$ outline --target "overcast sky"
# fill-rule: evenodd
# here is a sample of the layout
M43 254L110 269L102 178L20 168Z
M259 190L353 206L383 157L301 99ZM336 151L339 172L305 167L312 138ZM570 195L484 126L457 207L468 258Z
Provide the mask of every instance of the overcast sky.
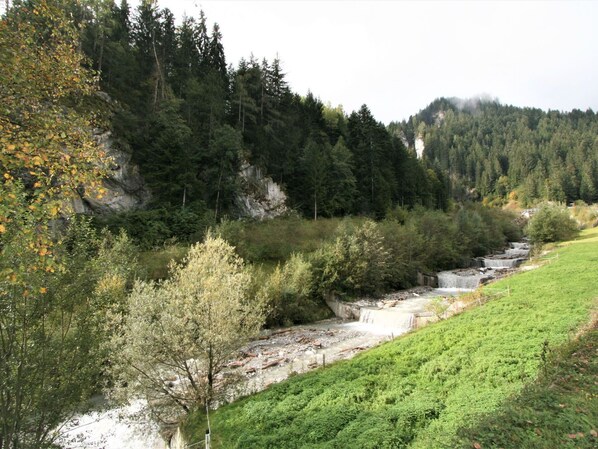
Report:
M598 108L598 2L551 1L451 2L418 1L263 1L159 0L159 7L169 7L179 19L184 13L196 17L203 8L210 25L216 21L221 28L227 62L236 65L241 57L248 58L252 52L258 59L279 57L291 88L303 96L309 89L325 103L341 104L348 113L366 103L377 119L385 123L408 118L439 96L466 98L486 94L499 99L502 103L562 110Z

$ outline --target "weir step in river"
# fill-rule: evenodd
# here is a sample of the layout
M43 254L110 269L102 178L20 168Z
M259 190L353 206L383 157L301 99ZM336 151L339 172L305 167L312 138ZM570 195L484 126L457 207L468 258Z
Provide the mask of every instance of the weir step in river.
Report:
M483 272L469 269L471 270L448 271L438 272L438 285L439 289L452 290L464 290L464 291L476 289L483 281L491 279L492 276L487 272Z
M489 258L484 258L484 266L487 268L497 269L501 269L514 268L520 265L524 260L524 258L510 258L503 256L497 256Z
M529 243L525 242L509 242L509 246L510 244L511 248L516 249L529 250L530 248L530 247Z
M361 323L373 326L396 329L396 335L406 332L414 327L417 316L426 312L426 307L433 298L451 296L474 290L495 277L497 270L503 270L517 267L529 254L529 244L522 242L509 242L510 247L500 254L479 258L482 266L475 269L464 269L439 272L436 277L438 287L420 296L405 299L392 307L383 307L365 306L360 308L356 313Z
M530 251L529 249L520 249L510 248L506 250L505 251L505 255L511 258L519 258L517 259L524 258L528 258Z
M384 309L365 307L361 309L360 318L360 323L372 324L385 327L397 329L397 334L406 332L413 328L415 320L415 314L410 312L401 311L390 309Z

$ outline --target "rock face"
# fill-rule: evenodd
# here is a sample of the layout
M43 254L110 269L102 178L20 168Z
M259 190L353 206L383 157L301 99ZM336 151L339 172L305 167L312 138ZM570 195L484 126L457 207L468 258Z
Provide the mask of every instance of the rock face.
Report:
M80 213L110 214L143 208L151 198L151 194L139 172L139 168L131 160L131 155L117 148L110 132L108 131L96 135L98 141L104 148L108 156L114 161L109 169L108 177L104 180L105 195L100 199L84 195L74 201L75 212Z
M151 198L151 193L140 174L139 167L133 163L131 154L118 148L110 132L106 131L102 133L97 133L96 138L112 161L108 176L104 181L106 192L100 199L84 194L72 202L75 213L80 213L105 215L145 208ZM274 182L270 177L263 176L259 168L246 163L241 168L239 175L241 186L241 193L235 198L235 202L241 216L262 219L273 218L288 212L286 204L287 197L279 185Z
M421 135L418 135L415 140L415 149L417 156L418 159L422 159L423 155L425 149L425 146L423 138Z
M261 171L258 167L244 163L239 174L241 183L241 192L235 200L238 209L242 216L260 219L274 218L288 212L286 204L286 194L282 191L281 187L270 178L262 175Z

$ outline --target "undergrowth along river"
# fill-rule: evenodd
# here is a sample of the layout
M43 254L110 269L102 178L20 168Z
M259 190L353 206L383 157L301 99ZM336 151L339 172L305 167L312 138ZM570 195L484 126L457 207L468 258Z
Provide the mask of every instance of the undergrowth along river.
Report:
M580 239L557 250L541 268L504 279L488 287L494 291L508 290L509 295L491 301L452 318L419 330L360 355L354 359L290 379L263 392L221 408L210 415L213 448L273 449L394 448L451 448L459 428L468 426L497 409L503 402L537 377L547 350L558 347L568 341L580 326L588 321L590 312L595 305L598 280L594 271L598 249L598 228L583 233ZM204 413L198 412L184 425L190 444L202 439L206 426Z

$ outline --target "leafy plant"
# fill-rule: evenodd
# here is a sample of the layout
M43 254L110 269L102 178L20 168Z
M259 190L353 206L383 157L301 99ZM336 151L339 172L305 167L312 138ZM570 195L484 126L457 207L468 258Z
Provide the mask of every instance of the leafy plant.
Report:
M384 239L377 226L373 221L368 221L354 230L346 229L342 230L335 241L325 246L313 256L319 278L319 287L322 292L333 291L355 294L375 294L384 290L388 279L390 262L388 251L385 246Z
M188 413L200 404L209 404L216 394L224 392L230 379L219 376L229 358L248 338L257 334L264 322L264 304L249 297L251 279L250 274L232 247L219 237L208 236L204 242L193 246L182 264L171 264L171 278L160 283L137 281L128 300L128 310L121 332L115 333L113 341L114 372L119 381L117 391L124 398L139 396L145 397L156 415L166 422L175 422L180 413Z
M566 208L549 203L545 203L539 207L538 211L534 214L530 220L526 230L529 237L534 243L540 243L557 242L567 240L571 238L577 234L578 230L576 221L571 217L569 212Z

